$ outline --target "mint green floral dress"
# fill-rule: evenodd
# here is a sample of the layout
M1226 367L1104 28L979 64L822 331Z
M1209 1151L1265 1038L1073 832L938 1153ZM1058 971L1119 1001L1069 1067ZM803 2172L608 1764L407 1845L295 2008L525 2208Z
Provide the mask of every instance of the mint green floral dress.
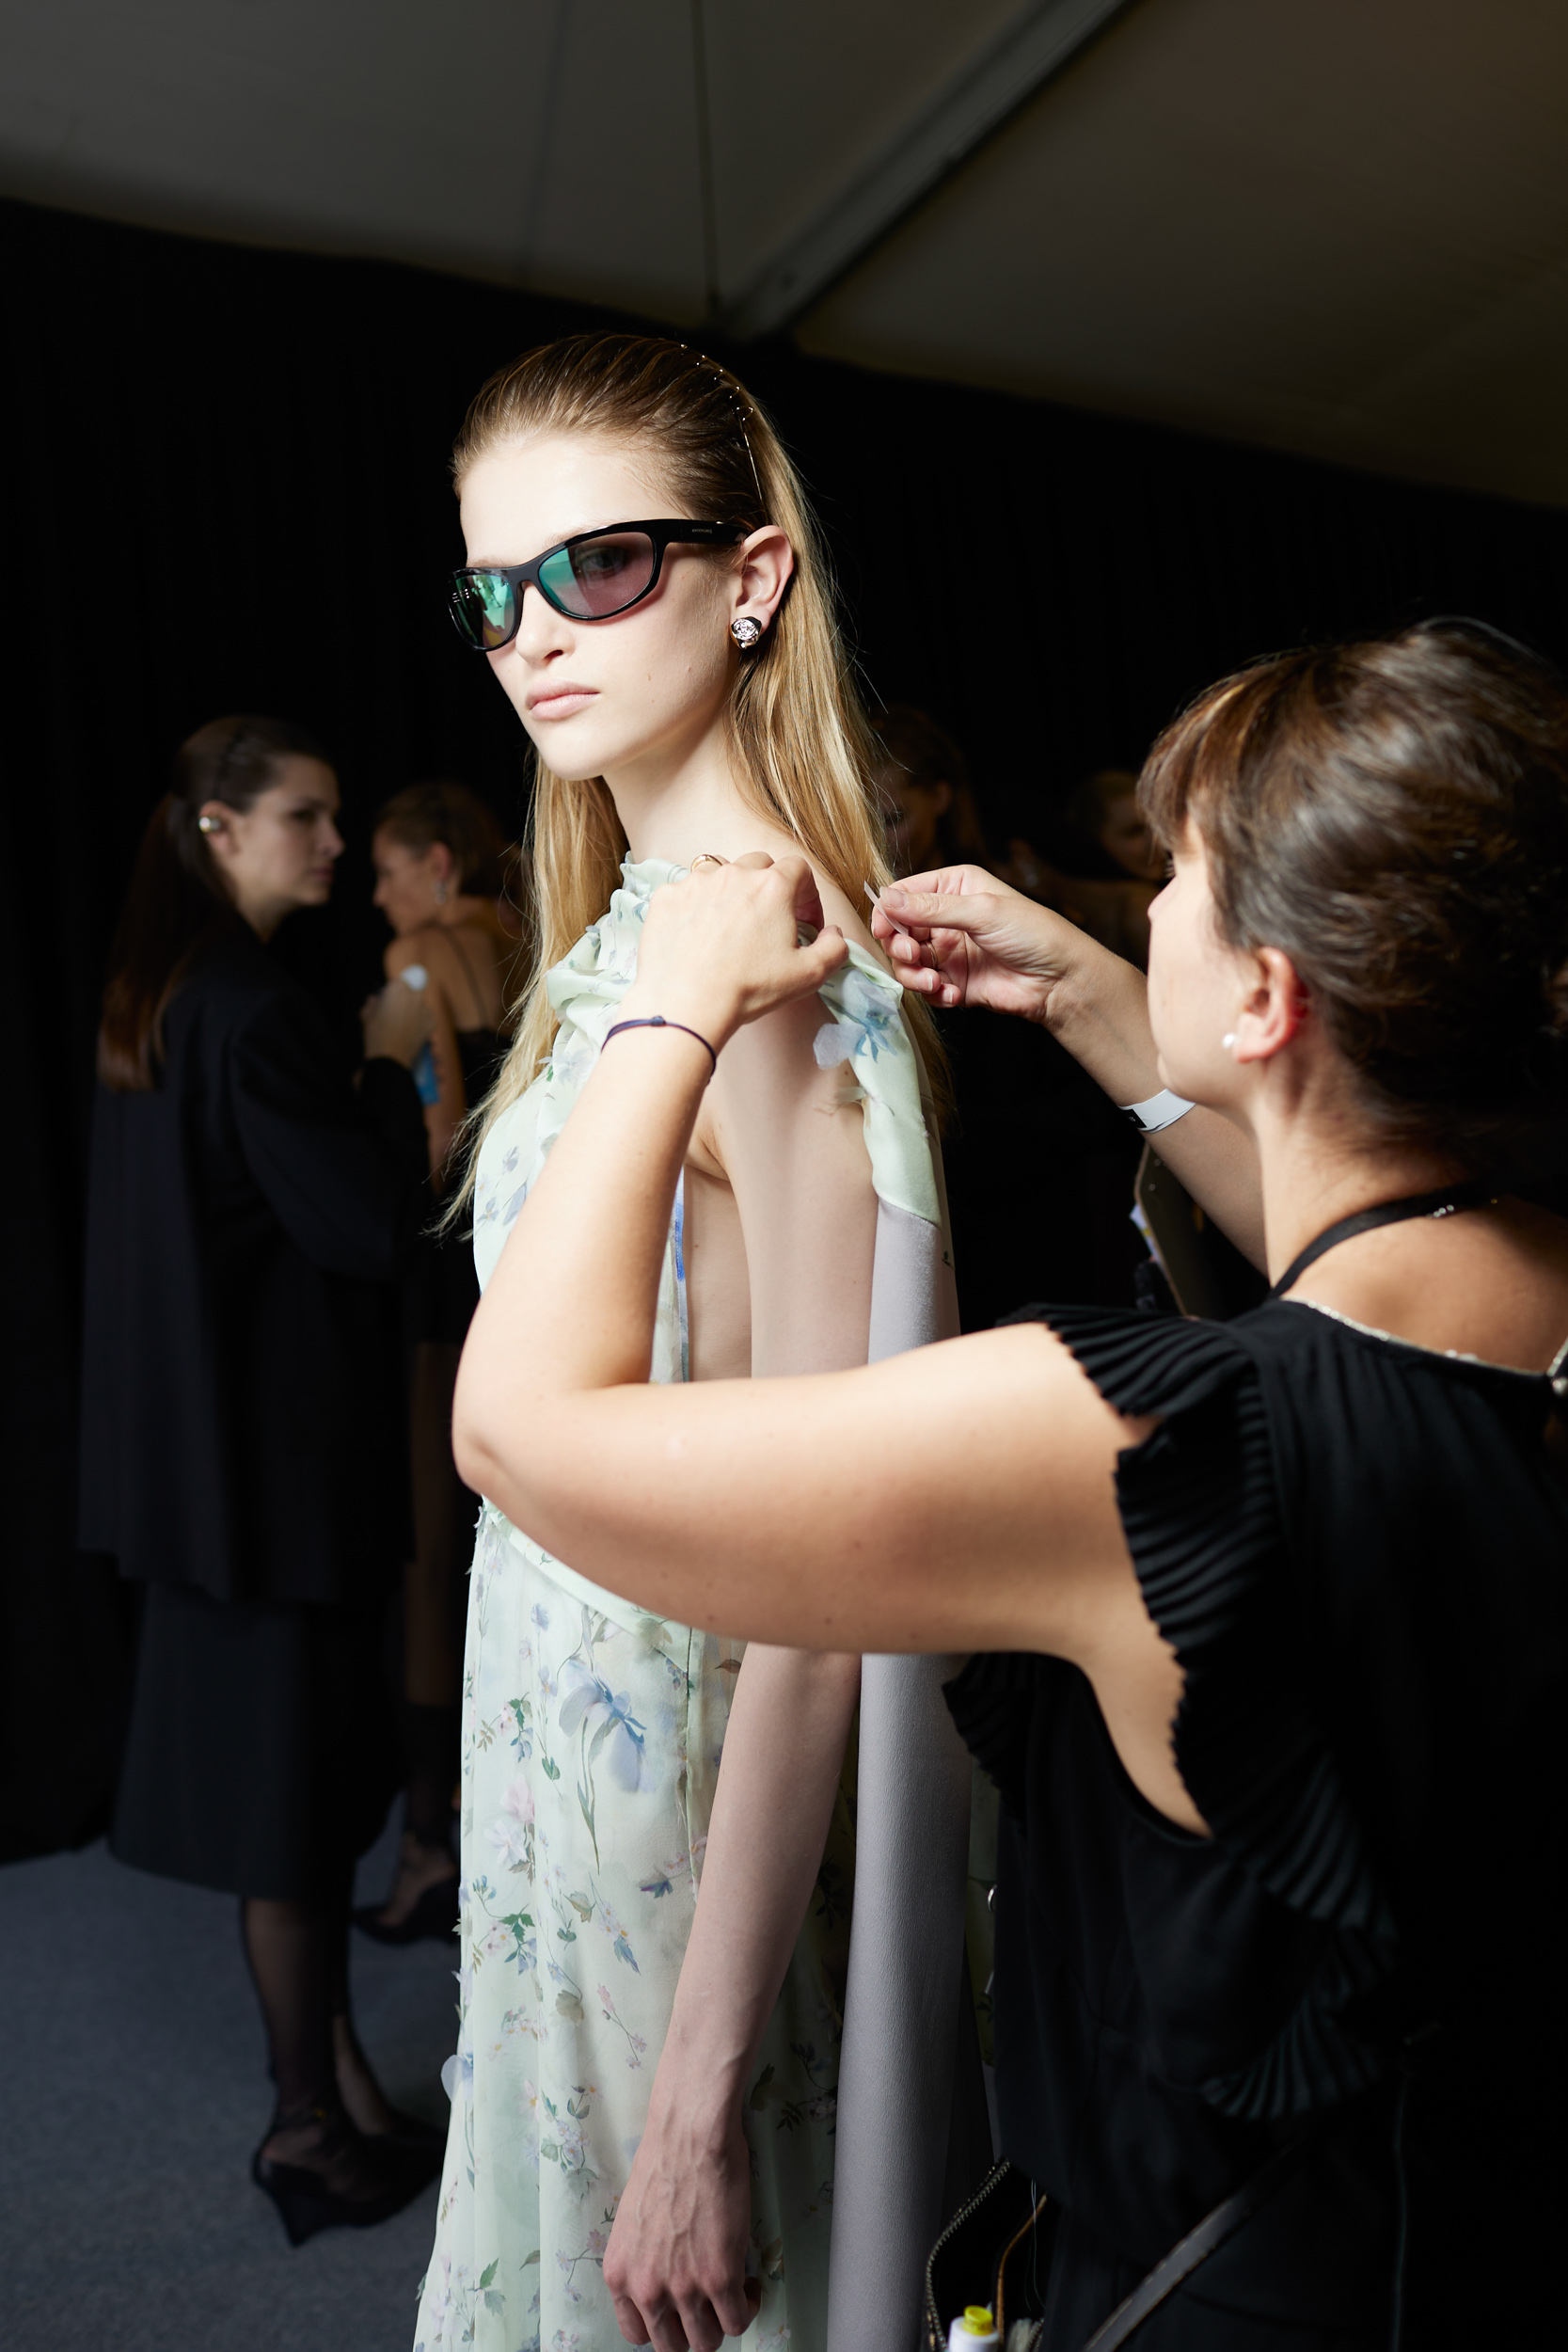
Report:
M693 1915L724 1731L744 1645L648 1614L552 1557L485 1502L472 1564L464 1685L458 2049L444 2073L452 2106L434 2253L421 2290L415 2352L619 2352L623 2343L601 2271L610 2228L639 2142ZM886 2283L831 2239L849 1948L853 1839L842 1800L814 1899L744 2104L752 2173L752 2262L763 2293L746 2352L820 2352L832 2337L875 2352L854 2310L886 2308ZM896 982L859 948L822 992L829 1015L815 1049L862 1102L879 1209L873 1317L915 1320L893 1343L940 1335L951 1283L938 1168ZM550 1062L485 1138L475 1194L475 1256L484 1284L634 977L641 926L653 890L682 869L627 860L609 911L547 977L561 1025ZM681 1200L677 1196L659 1293L652 1377L678 1381L689 1374ZM953 1923L946 1985L956 1985L963 1901L961 1860L957 1885L935 1887L936 1911ZM880 1963L860 2003L874 2038L889 1990ZM868 2179L871 2238L886 2237L888 2191ZM866 2080L924 2055L865 2049ZM928 1819L918 1823L924 1901L931 1901ZM969 1805L943 1750L945 1802ZM915 1943L932 1932L929 1916L908 1927ZM883 1661L885 1667L919 1672L927 1661ZM911 1239L920 1266L910 1306Z

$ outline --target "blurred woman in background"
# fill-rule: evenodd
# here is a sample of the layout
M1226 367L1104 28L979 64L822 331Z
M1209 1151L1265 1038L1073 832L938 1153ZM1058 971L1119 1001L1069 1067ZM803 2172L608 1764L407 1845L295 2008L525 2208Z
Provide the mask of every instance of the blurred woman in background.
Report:
M488 1090L503 1050L507 980L518 946L500 914L507 849L493 812L461 783L438 782L409 787L381 808L373 832L374 899L396 934L384 956L388 981L404 978L424 994L431 1031L413 1066L428 1137L431 1203L410 1261L406 1285L412 1349L411 1420L414 1545L404 1586L404 1740L408 1771L405 1820L396 1881L385 1905L356 1912L356 1923L379 1941L398 1944L451 1932L457 1918L458 1865L452 1845L453 1796L459 1771L459 1714L465 1570L480 1502L459 1481L451 1453L451 1409L458 1359L479 1293L467 1234L428 1231L445 1189L454 1137Z
M887 824L890 863L898 876L952 864L990 862L961 752L953 739L924 711L896 704L886 708L876 730L880 758L874 776Z
M1149 943L1148 911L1164 877L1164 858L1136 798L1138 779L1132 771L1111 768L1095 771L1076 787L1061 810L1062 842L1059 864L1053 865L1026 839L1011 840L1006 868L992 868L1018 888L1058 912L1113 953L1143 968L1147 965Z
M334 771L309 735L276 719L215 720L187 739L144 837L117 938L103 1004L87 1215L80 1539L145 1587L141 1639L110 1850L131 1866L240 1896L243 1940L266 2026L277 2100L252 2174L277 2202L293 2244L335 2222L375 2222L404 2205L435 2169L426 2130L389 2107L356 2041L349 2007L346 1940L353 1863L378 1836L399 1772L379 1654L386 1589L406 1549L406 1480L396 1279L418 1214L426 1154L408 1069L429 1019L420 995L401 986L369 1008L358 1087L325 1018L265 946L290 912L326 902L341 844Z

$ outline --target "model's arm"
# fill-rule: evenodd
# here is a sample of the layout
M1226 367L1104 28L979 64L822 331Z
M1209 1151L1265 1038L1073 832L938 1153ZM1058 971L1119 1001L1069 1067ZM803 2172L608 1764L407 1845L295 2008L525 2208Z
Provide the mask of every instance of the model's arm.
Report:
M693 1926L650 2100L647 2126L621 2201L605 2259L605 2275L623 2333L630 2343L664 2342L663 2328L701 2352L726 2335L740 2336L755 2313L758 2288L745 2280L751 2217L750 2159L742 2127L742 2103L819 1867L859 1679L859 1661L755 1645L747 1651L725 1740Z
M859 1657L752 1645L737 1677L694 1921L651 2101L648 2126L620 2205L605 2267L627 2339L644 2342L673 2307L689 2344L743 2332L750 2316L745 2280L751 2199L741 2103L815 1885L859 1689ZM705 1103L698 1147L723 1169L738 1208L751 1291L752 1376L759 1378L863 1364L867 1346L877 1210L859 1101L847 1100L840 1073L817 1069L811 1044L826 1015L815 996L783 1008L734 1037Z
M1148 1022L1146 976L1067 921L977 866L966 866L923 874L886 890L872 925L906 988L946 1009L976 1003L1039 1022L1069 1050L1116 1104L1124 1105L1147 1100L1164 1090ZM1255 1148L1235 1125L1216 1113L1198 1106L1153 1138L1159 1156L1227 1235L1259 1268L1265 1263L1260 1187Z

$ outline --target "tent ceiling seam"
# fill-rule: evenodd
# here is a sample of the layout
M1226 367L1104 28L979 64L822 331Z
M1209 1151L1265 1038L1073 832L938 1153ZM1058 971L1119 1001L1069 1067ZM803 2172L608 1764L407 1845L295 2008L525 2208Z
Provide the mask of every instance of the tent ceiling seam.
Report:
M1133 0L1032 0L994 38L956 71L871 162L852 174L765 262L720 310L724 331L743 339L784 328L794 322L861 261L1084 50Z

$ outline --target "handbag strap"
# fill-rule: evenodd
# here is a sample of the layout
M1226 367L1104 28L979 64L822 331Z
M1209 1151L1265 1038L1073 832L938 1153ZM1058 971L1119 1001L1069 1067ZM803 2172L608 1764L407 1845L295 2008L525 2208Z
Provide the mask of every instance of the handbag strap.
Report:
M1266 2204L1319 2143L1320 2134L1307 2131L1278 2152L1237 2191L1213 2209L1167 2252L1087 2341L1082 2352L1117 2352L1151 2314L1203 2262Z

